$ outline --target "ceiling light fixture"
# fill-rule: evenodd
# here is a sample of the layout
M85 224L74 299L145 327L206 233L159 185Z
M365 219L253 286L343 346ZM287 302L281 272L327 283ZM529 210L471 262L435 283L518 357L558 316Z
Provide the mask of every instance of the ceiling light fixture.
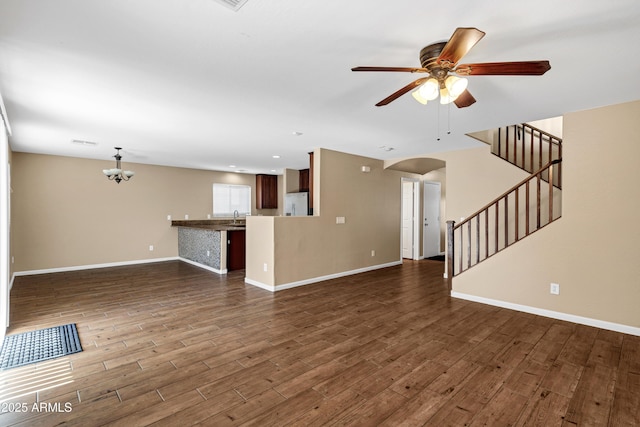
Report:
M450 75L445 78L440 79L430 78L416 89L412 92L412 96L421 104L426 105L428 101L435 100L440 94L440 104L448 104L454 101L466 90L468 83L468 79Z
M115 180L119 184L122 180L127 181L134 176L134 172L126 170L124 172L121 167L121 161L122 157L119 152L123 148L119 147L114 147L117 151L116 155L112 156L116 159L116 167L111 169L104 169L103 172L109 180Z

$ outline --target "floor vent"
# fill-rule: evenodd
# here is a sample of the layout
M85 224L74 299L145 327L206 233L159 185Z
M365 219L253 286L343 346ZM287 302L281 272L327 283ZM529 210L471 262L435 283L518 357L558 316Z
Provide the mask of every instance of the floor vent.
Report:
M246 0L214 0L217 2L235 11L237 11L248 1Z

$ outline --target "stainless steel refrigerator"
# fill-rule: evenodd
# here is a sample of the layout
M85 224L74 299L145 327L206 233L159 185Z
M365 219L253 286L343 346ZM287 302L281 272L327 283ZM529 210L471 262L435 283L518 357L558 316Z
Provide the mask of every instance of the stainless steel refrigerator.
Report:
M285 216L308 216L308 192L298 192L296 193L289 193L285 194Z

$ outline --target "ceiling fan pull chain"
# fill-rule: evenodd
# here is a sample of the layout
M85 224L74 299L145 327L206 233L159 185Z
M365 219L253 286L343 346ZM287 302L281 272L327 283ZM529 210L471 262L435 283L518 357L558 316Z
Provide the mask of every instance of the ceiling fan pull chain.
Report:
M451 134L450 125L450 119L451 107L451 103L450 103L448 104L447 105L448 110L447 113L447 134L449 135Z
M440 141L440 105L437 105L437 141Z

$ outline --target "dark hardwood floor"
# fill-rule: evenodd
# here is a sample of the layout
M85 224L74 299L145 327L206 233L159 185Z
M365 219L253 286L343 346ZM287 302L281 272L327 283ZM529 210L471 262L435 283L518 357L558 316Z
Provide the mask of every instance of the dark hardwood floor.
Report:
M334 425L387 426L410 425L447 426L480 425L597 426L640 425L640 337L632 336L449 298L439 262L425 260L274 293L243 284L244 270L223 277L178 261L16 278L12 293L10 334L75 322L85 351L59 359L1 372L1 425L42 426L60 425L200 425L309 426Z

